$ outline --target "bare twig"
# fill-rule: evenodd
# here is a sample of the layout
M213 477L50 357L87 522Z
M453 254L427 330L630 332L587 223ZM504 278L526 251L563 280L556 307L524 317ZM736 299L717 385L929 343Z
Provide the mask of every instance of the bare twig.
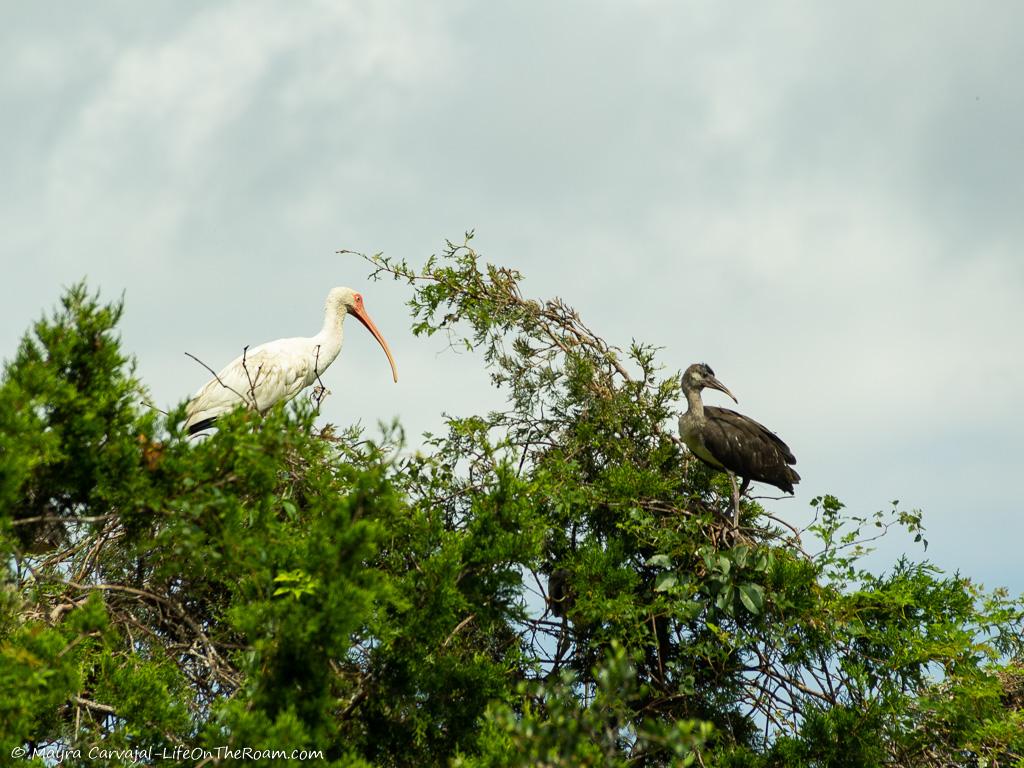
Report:
M49 515L20 518L11 521L11 525L15 526L43 522L61 522L67 524L84 524L105 521L117 516L111 513L93 516L67 516L69 517Z
M170 608L192 632L205 651L204 655L199 656L210 670L218 674L223 682L236 688L240 682L231 667L221 657L214 644L178 602L167 597L150 591L124 585L103 583L95 584L84 584L69 580L58 579L54 581L78 590L91 591L118 592L144 598Z
M81 706L100 713L111 716L117 716L117 712L113 707L95 702L76 695L72 697L72 701Z
M245 402L245 396L232 387L226 384L213 369L197 357L186 351L184 354L194 360L210 372L218 383L223 387L229 390L235 394Z
M255 389L263 369L263 365L261 362L256 372L255 379L250 374L247 365L247 354L249 346L243 347L242 366L244 372L249 383L249 392L251 399L252 408L258 412L260 411L257 401Z
M320 375L319 360L320 345L318 344L315 349L314 372L317 385L312 391L311 400L315 403L318 414L322 402L330 392L323 383Z
M442 648L447 647L456 634L472 621L475 617L475 613L471 613L460 622L451 632L442 644Z

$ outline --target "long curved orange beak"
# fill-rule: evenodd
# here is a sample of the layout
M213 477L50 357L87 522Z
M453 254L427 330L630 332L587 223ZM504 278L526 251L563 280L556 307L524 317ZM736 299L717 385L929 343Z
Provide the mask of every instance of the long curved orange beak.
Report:
M367 313L361 301L359 301L355 307L351 308L352 313L367 329L376 339L386 353L392 370L394 382L397 383L398 379L396 366L391 352L387 343L374 323Z

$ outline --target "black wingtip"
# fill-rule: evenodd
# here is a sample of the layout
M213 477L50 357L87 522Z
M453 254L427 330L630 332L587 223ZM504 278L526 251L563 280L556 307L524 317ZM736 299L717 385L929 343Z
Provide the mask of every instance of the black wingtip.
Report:
M213 425L216 420L216 417L209 417L193 424L188 429L188 434L191 435L209 428Z
M780 489L781 489L792 495L795 494L795 490L794 486L800 482L800 475L790 467L786 467L787 471L786 484L779 484Z

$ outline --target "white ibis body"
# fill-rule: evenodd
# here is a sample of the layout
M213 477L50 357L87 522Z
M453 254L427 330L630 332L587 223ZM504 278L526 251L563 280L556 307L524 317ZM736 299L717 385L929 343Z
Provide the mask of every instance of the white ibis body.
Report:
M688 409L679 419L680 436L692 453L710 466L729 473L733 483L734 495L734 516L737 523L739 497L746 489L751 480L765 482L791 494L801 478L792 467L796 460L791 450L776 434L752 419L729 409L703 405L700 392L705 388L713 388L723 392L737 402L735 397L715 376L710 367L704 364L693 364L687 368L682 377L682 389L687 399ZM743 478L742 489L736 491L735 476Z
M387 343L365 310L362 295L346 286L331 289L326 299L323 326L315 336L274 340L250 349L229 364L199 390L186 407L185 429L191 434L210 427L218 417L243 403L250 408L265 413L277 403L290 400L316 381L338 356L343 342L343 323L349 312L366 327L383 348L391 365L394 381L397 382L397 370Z

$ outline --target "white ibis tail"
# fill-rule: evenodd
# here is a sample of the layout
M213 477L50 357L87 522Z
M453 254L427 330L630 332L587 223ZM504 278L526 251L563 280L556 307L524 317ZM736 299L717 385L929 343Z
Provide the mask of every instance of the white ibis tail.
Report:
M680 436L693 454L712 467L729 473L733 488L734 523L738 525L739 509L739 498L745 491L751 480L765 482L791 494L801 477L792 467L796 462L795 456L786 444L773 432L749 417L728 409L702 405L701 389L712 388L721 391L737 402L735 397L715 376L711 368L704 364L693 364L687 368L682 377L682 389L687 399L688 409L679 419ZM743 480L742 487L737 491L735 478L738 474Z
M263 413L279 402L288 401L315 382L338 356L342 346L344 318L350 313L365 326L381 345L389 360L394 381L398 381L395 363L387 343L365 309L362 295L346 286L331 289L326 299L323 326L315 336L281 339L265 343L248 350L229 364L199 390L187 405L185 427L190 434L206 429L220 416L241 404Z

